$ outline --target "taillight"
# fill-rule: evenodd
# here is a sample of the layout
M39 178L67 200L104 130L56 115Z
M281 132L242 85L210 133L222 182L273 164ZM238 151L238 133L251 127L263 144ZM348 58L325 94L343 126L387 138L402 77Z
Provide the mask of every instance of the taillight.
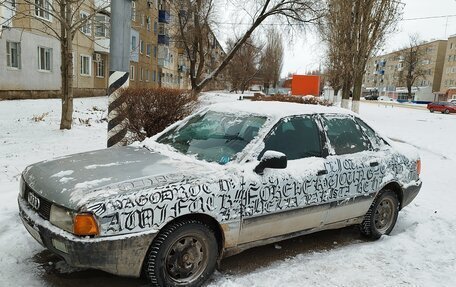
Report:
M416 165L417 174L420 175L421 171L421 160L419 160L421 159L417 160Z

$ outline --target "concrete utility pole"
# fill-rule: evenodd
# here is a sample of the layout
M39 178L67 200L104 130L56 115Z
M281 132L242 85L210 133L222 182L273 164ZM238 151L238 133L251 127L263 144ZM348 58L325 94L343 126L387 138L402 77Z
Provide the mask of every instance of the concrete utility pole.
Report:
M110 72L108 92L109 101L108 114L108 138L107 147L126 145L126 141L125 136L127 132L125 124L127 120L120 115L119 110L124 104L124 100L119 93L119 89L128 87L129 83L129 72L131 33L131 14L132 0L111 0L111 22L110 45Z

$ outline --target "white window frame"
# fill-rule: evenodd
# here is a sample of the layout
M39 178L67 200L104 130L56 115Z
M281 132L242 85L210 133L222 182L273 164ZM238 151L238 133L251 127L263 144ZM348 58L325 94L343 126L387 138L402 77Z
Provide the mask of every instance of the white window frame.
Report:
M80 75L83 76L91 76L92 72L92 56L83 54L80 54ZM88 73L85 73L83 63L83 59L87 59L88 69Z
M151 43L147 43L146 46L146 55L147 57L151 57L152 49L152 45Z
M147 82L149 82L149 74L150 74L148 69L146 69L146 73L145 80Z
M139 81L143 81L144 79L144 69L142 66L140 69L140 77Z
M93 21L89 20L82 26L81 25L80 31L84 34L90 36L92 35L92 31L91 22ZM87 18L91 15L89 13L85 11L81 11L80 14L80 19Z
M52 72L53 64L53 49L48 47L40 46L38 46L37 49L38 55L37 60L38 58L38 71L45 72ZM45 59L43 60L46 60L46 53L49 53L49 63L44 63L45 67L44 69L42 69L42 65L41 52L42 48L44 51ZM49 68L48 70L47 68L48 66Z
M131 38L131 49L132 51L136 51L137 49L137 37L134 35L132 35Z
M100 61L96 63L96 77L99 78L105 78L105 63L104 59L101 59Z
M35 0L34 3L36 4L31 4L32 6L32 13L33 13L35 17L42 19L46 21L52 22L53 17L52 16L50 12L52 3L52 0Z
M21 69L21 43L19 42L10 41L6 41L6 49L7 65L8 69L18 70ZM16 51L17 66L13 66L13 57L11 44L15 44L16 46L15 52Z
M130 73L129 77L130 75L130 80L134 81L135 79L135 67L136 66L132 65L130 67Z
M131 19L132 21L136 21L136 2L134 1L132 1L131 6Z
M95 18L94 33L95 37L101 37L105 38L108 37L109 33L109 20L107 16L105 15L99 14L95 16ZM101 33L99 35L98 32L99 28L101 31ZM103 18L102 20L100 19Z
M145 48L144 44L144 40L142 39L140 39L139 46L140 50L140 54L144 54Z

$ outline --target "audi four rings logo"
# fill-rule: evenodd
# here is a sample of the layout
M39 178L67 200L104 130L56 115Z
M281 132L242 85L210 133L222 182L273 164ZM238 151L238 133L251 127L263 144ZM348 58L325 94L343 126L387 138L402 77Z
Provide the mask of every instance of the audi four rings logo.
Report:
M29 193L28 196L28 203L36 210L38 210L40 206L40 202L39 198L34 195L35 194Z

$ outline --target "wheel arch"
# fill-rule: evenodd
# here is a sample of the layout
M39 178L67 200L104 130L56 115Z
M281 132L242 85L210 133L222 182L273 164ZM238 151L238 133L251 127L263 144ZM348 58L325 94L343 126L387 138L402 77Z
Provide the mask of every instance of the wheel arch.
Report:
M399 183L395 182L391 182L387 184L381 189L383 190L387 189L392 191L395 192L398 198L399 204L399 210L403 209L402 208L403 202L403 190Z

